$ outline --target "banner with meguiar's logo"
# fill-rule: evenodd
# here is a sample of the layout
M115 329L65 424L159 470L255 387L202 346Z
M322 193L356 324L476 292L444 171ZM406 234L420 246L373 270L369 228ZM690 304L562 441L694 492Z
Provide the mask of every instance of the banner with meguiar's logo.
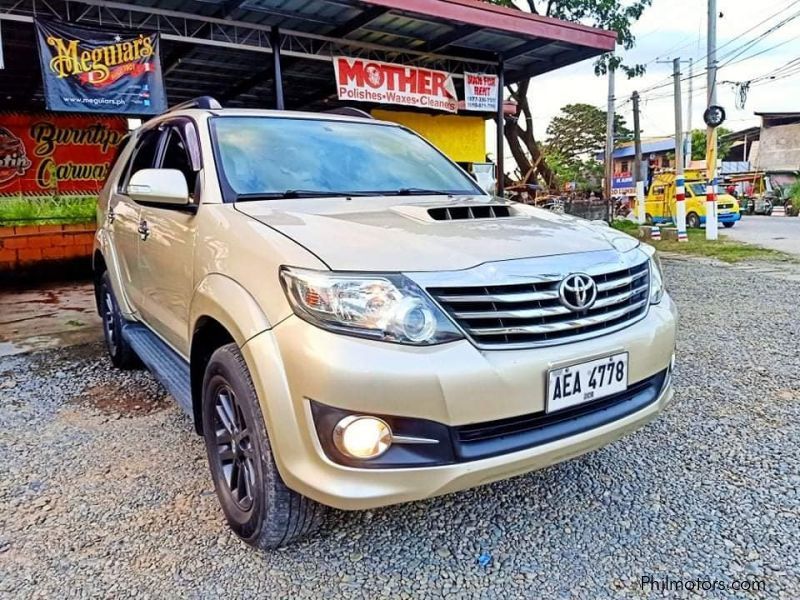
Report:
M53 21L35 20L37 39L47 109L74 112L95 112L138 115L158 114L165 111L167 107L158 52L159 39L157 34L104 32Z

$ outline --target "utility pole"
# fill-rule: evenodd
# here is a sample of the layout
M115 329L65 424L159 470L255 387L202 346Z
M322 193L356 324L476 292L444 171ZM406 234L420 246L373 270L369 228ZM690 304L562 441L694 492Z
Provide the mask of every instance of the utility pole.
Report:
M706 198L706 240L718 240L718 231L716 199L716 173L717 151L717 139L716 128L709 125L707 129L706 164L708 184ZM708 0L707 64L707 71L708 107L716 105L716 73L717 69L716 52L717 9L715 0Z
M684 176L683 145L683 129L681 84L680 59L676 57L673 61L675 129L675 164L676 168L675 183L676 213L676 219L678 242L684 242L688 241L686 226L685 183Z
M688 168L692 159L692 107L693 101L692 97L693 93L693 58L689 58L689 63L688 95L687 104L688 102L686 120L687 120L686 129L684 160L684 164L685 168Z
M612 190L613 167L615 106L615 71L613 63L614 55L612 51L608 66L608 94L607 117L606 145L605 154L605 183L604 190L608 213L608 220L610 223L613 219L612 210L612 202L611 198Z
M645 223L646 217L644 191L644 181L642 175L642 152L641 141L640 118L640 97L638 91L634 91L632 95L634 134L634 147L635 151L634 166L634 178L636 194L636 215L637 221L641 224Z

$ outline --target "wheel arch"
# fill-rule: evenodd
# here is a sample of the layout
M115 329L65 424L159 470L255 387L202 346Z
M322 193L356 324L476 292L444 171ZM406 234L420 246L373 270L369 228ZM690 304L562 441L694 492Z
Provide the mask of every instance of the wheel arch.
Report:
M95 286L95 298L98 299L99 282L104 271L108 271L111 284L120 312L124 318L130 320L134 318L135 311L129 302L119 272L116 251L107 231L101 228L97 231L93 247L92 261L93 279Z
M270 328L270 323L257 302L247 290L231 278L220 274L210 274L198 285L193 296L190 309L190 347L189 356L192 399L195 427L197 433L202 433L202 384L206 367L211 356L216 349L226 344L233 342L240 348L252 337Z

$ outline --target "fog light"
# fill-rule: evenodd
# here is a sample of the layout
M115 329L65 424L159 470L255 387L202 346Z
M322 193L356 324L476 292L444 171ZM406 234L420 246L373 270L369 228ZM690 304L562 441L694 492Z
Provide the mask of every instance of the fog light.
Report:
M380 456L392 445L392 432L387 423L376 417L351 415L339 421L336 426L333 433L333 440L336 447L339 451L351 457L359 459L371 459Z

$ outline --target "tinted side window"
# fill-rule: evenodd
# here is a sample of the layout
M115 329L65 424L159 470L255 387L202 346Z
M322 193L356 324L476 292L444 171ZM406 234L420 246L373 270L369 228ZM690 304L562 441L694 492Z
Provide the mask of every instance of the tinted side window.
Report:
M191 160L187 151L185 142L177 129L171 128L168 133L168 137L164 151L161 168L170 169L177 169L184 175L190 195L194 196L197 174L192 165Z
M152 130L144 132L138 141L127 168L125 176L120 181L120 191L124 191L127 187L128 181L133 174L140 170L154 167L161 134L160 130Z

